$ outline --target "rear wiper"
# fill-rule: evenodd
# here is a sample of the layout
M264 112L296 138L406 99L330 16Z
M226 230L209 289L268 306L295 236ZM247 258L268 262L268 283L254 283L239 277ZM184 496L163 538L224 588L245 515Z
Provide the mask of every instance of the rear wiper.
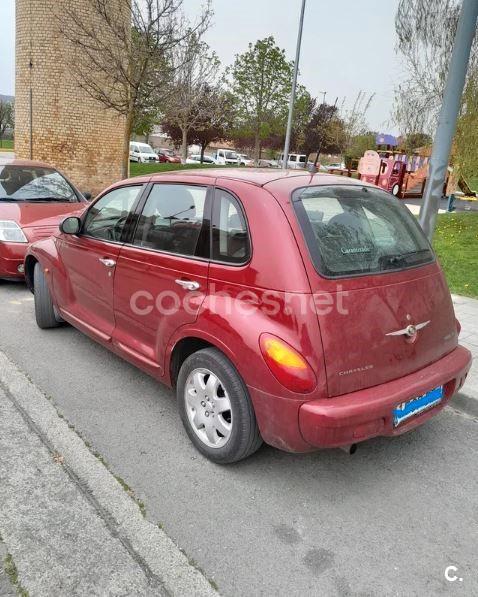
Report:
M430 249L421 249L423 250L411 251L406 253L391 255L385 255L380 258L380 262L382 266L388 265L389 266L394 266L402 263L406 263L409 259L409 258L417 256L424 253L430 253Z

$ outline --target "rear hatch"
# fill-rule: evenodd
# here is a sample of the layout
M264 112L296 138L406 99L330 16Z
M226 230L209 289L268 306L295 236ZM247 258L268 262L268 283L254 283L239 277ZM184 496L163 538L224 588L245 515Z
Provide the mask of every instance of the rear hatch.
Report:
M378 189L356 185L310 187L297 191L293 202L310 254L307 267L313 292L320 297L315 303L321 331L329 395L335 396L380 384L412 373L438 360L457 346L456 323L449 290L429 244L414 217L398 200Z

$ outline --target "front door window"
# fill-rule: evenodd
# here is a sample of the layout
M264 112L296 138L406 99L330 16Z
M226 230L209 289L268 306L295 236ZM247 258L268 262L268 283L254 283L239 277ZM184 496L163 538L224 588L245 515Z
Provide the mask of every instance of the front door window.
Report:
M139 185L116 188L108 193L96 202L89 210L84 223L83 230L83 234L89 236L99 239L115 242L120 242L125 224L135 202L143 186Z

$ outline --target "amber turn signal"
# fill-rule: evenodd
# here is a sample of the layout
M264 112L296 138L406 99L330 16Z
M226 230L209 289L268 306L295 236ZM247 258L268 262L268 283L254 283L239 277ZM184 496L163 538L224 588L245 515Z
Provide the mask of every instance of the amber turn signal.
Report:
M307 393L313 390L316 385L316 377L312 369L303 356L287 343L276 336L266 333L261 335L259 342L262 354L266 363L273 374L279 382L291 391L302 393Z

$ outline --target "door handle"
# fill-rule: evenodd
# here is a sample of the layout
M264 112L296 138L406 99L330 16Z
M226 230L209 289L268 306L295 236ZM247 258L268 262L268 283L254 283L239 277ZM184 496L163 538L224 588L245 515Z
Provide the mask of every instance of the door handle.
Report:
M197 290L200 288L200 284L196 281L180 279L176 279L175 282L179 285L185 289L190 291Z
M99 261L104 265L109 268L111 268L115 267L116 263L116 261L112 259L108 258L99 258Z

